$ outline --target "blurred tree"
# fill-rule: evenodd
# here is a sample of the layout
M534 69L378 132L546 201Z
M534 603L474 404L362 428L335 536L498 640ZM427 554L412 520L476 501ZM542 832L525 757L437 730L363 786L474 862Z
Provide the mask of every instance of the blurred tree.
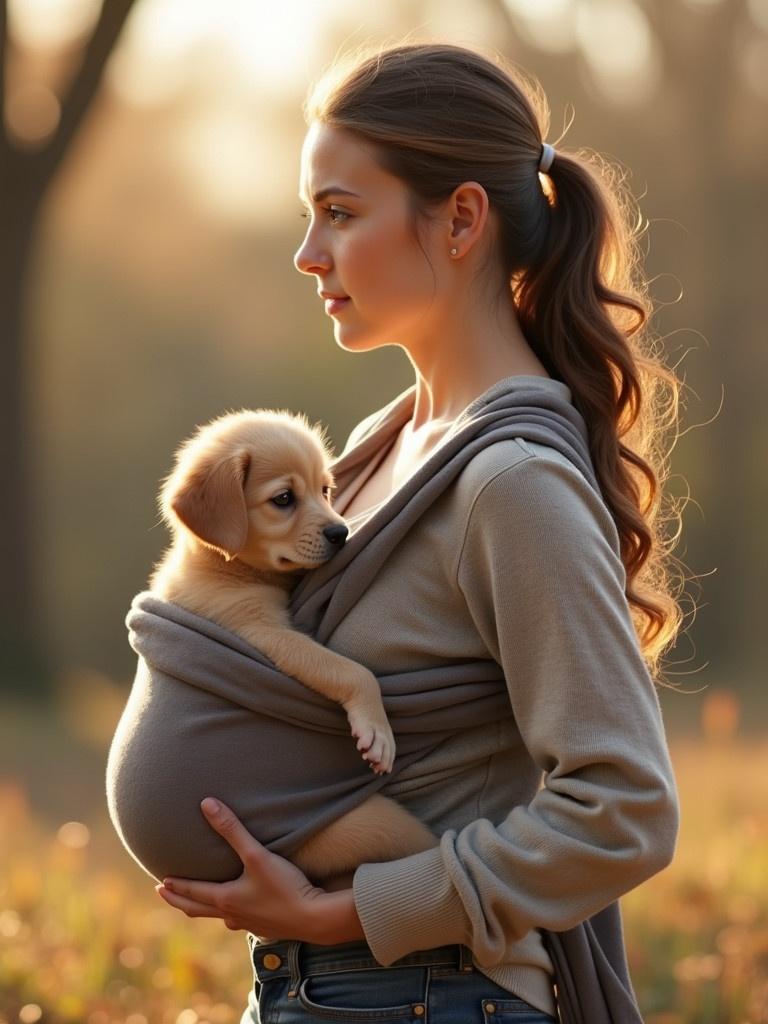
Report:
M26 277L44 197L95 97L107 62L135 0L105 0L94 30L83 50L82 59L66 93L58 101L58 121L41 145L29 145L10 129L7 64L12 45L8 33L7 0L0 0L0 110L4 115L0 129L0 315L3 321L0 342L0 463L3 468L3 500L0 504L0 639L0 678L24 685L25 692L46 690L47 662L36 625L33 575L31 513L31 464L23 354Z

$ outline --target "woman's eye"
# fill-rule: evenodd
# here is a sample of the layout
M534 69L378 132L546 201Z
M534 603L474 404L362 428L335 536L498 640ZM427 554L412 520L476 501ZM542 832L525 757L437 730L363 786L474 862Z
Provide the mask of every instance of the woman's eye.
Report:
M286 507L293 503L294 497L293 491L289 489L277 495L272 499L273 503L279 507Z
M338 220L337 217L348 218L351 216L343 211L337 209L331 206L322 208L328 213L331 223L335 224L343 222ZM310 213L305 209L301 209L299 214L301 218L309 219Z

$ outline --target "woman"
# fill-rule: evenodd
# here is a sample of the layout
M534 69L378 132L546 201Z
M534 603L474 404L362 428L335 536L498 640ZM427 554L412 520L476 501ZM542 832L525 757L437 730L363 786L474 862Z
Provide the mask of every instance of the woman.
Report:
M366 456L334 504L354 530L386 510L393 494L439 452L458 420L512 389L577 408L586 427L598 494L568 460L545 444L515 437L477 451L453 485L400 543L328 644L377 672L439 663L440 658L491 657L503 668L513 714L508 721L463 732L399 774L388 791L442 837L434 849L389 863L364 864L332 891L317 889L290 862L262 848L226 806L204 800L205 816L244 861L241 878L221 884L167 878L158 893L189 916L220 917L229 928L248 930L257 980L242 1022L427 1019L439 1024L497 1021L507 1014L531 1024L556 1020L555 966L544 938L585 920L671 862L678 829L677 797L651 674L680 626L680 610L669 588L666 551L656 525L660 493L660 386L667 384L675 420L678 380L639 339L647 314L641 291L630 281L636 254L622 192L607 170L542 143L549 115L539 86L475 52L447 44L408 44L358 59L321 80L307 104L299 193L310 223L294 265L315 279L340 346L354 353L399 344L414 366L416 385L353 429L344 452Z

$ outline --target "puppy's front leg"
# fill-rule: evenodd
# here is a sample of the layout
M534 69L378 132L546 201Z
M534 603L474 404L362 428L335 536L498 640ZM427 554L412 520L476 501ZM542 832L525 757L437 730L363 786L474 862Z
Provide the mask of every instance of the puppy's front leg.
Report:
M378 680L367 668L323 646L305 634L293 629L281 629L259 624L257 634L250 640L272 659L278 668L323 695L341 704L346 711L352 734L357 741L357 748L378 774L391 771L395 754L395 740L383 705Z

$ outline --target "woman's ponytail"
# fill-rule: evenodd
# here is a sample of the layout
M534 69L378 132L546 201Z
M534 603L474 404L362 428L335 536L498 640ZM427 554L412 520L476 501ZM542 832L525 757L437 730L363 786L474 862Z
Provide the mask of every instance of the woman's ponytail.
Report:
M659 450L662 388L668 388L666 420L677 421L679 381L652 352L642 349L638 334L648 321L647 301L630 278L637 259L636 238L629 229L629 197L611 177L615 172L605 163L597 171L587 154L572 156L558 149L549 172L550 222L538 256L513 280L513 292L521 327L536 353L551 374L567 384L588 428L592 458L604 498L616 522L627 579L626 590L645 655L652 664L678 631L682 616L675 598L665 590L664 558L670 554L658 532L665 459Z

